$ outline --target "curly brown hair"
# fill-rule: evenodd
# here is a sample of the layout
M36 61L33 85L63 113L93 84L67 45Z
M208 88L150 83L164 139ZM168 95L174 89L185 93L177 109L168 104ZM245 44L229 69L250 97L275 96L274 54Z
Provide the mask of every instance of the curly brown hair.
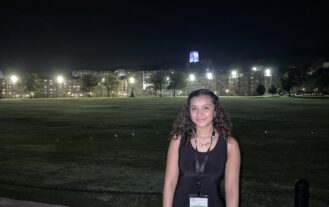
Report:
M220 104L218 96L215 93L208 89L200 89L192 92L188 95L187 104L183 108L180 114L174 123L173 128L170 134L170 139L176 139L181 136L182 143L186 145L189 143L196 130L195 128L195 124L192 122L190 114L190 102L193 97L204 96L208 96L211 98L214 105L216 115L213 120L213 126L220 136L224 137L227 141L232 131L232 125L230 120L228 116L225 112L221 104Z

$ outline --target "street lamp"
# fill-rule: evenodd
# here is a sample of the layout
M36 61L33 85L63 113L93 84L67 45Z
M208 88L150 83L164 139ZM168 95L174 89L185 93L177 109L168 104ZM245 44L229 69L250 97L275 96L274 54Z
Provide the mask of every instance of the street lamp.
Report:
M230 79L231 77L230 84L231 86L229 87L232 87L234 95L238 94L240 91L240 84L239 75L237 71L238 70L233 70L231 71L231 75Z
M267 88L272 85L272 73L270 68L266 68L268 69L265 69L264 73L265 79L265 83L264 83L266 88Z
M270 68L267 68L264 73L264 76L269 77L273 76L272 75L271 70Z
M133 85L135 82L135 78L134 77L130 77L129 80L129 84ZM132 88L130 97L135 97L134 90L134 85Z
M254 75L257 75L254 73L253 72L257 72L257 67L255 66L252 67L252 72L250 73L249 73L248 88L248 94L251 95L251 86L253 83L251 82L255 82L252 80L254 79Z
M59 85L64 83L64 77L60 75L59 76L58 75L56 79L57 81L57 85L56 83L57 89L57 98L59 95Z
M237 73L238 74L236 70L232 70L231 75L232 78L237 78L238 77Z
M134 84L135 82L135 78L134 77L130 77L129 80L129 81L130 84Z
M18 80L18 77L16 75L12 75L10 78L12 84L16 84Z
M64 81L64 80L63 76L57 76L57 82L58 84L62 84Z
M225 90L226 94L227 96L229 92L229 89L227 89Z
M206 76L208 80L212 80L213 78L213 76L211 72L207 72L206 75Z
M18 77L15 75L11 75L10 80L12 85L12 89L11 89L13 93L13 96L15 94L14 91L13 87L15 86L16 95L18 95L17 92L17 87Z
M189 77L189 81L193 81L192 82L196 80L194 79L196 79L194 74L190 74Z

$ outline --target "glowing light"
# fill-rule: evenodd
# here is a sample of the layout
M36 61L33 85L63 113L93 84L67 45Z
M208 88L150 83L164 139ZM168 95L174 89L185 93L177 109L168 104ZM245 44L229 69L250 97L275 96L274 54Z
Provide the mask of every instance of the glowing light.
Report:
M57 81L60 85L61 84L65 81L64 80L63 76L57 76Z
M270 77L271 75L272 77L271 70L272 69L267 68L265 71L264 76Z
M189 77L189 81L195 81L195 79L196 79L194 74L190 74Z
M237 78L238 76L238 74L236 70L233 70L231 73L232 78Z
M257 71L257 67L252 67L253 72L254 71Z
M135 82L135 78L134 77L130 77L129 80L129 81L130 84L134 84Z
M168 77L166 77L166 80L169 81L171 79Z
M211 72L207 72L206 75L206 76L208 80L212 80L213 78L213 76Z
M228 93L229 93L229 89L226 89L225 92Z
M18 77L16 75L12 75L10 78L11 82L14 84L16 84L18 80Z

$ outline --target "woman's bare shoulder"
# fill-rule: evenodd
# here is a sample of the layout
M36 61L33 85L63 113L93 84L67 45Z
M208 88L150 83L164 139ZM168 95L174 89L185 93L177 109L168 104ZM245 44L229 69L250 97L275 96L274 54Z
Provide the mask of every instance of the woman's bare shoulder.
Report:
M181 136L179 135L174 135L174 136L170 138L170 143L171 147L172 145L177 146L179 146L181 141Z
M227 144L228 142L227 148L228 146L228 151L232 151L239 150L239 145L237 140L233 137L228 137Z
M235 145L233 144L238 145L238 141L233 137L229 136L228 139L228 143L230 144L232 144Z

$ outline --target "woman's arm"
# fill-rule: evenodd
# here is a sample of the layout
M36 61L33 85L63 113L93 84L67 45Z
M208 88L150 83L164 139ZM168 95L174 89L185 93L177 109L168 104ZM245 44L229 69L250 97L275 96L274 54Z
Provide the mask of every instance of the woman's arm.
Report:
M227 152L228 156L226 164L225 175L225 187L226 203L226 207L238 207L239 203L239 189L240 167L241 159L240 155L240 151L238 143L234 138L230 137L228 141L227 148Z
M178 179L179 173L179 168L178 164L179 152L180 139L172 139L170 142L168 150L167 159L166 169L165 176L163 194L163 207L172 207L172 204L175 191Z

